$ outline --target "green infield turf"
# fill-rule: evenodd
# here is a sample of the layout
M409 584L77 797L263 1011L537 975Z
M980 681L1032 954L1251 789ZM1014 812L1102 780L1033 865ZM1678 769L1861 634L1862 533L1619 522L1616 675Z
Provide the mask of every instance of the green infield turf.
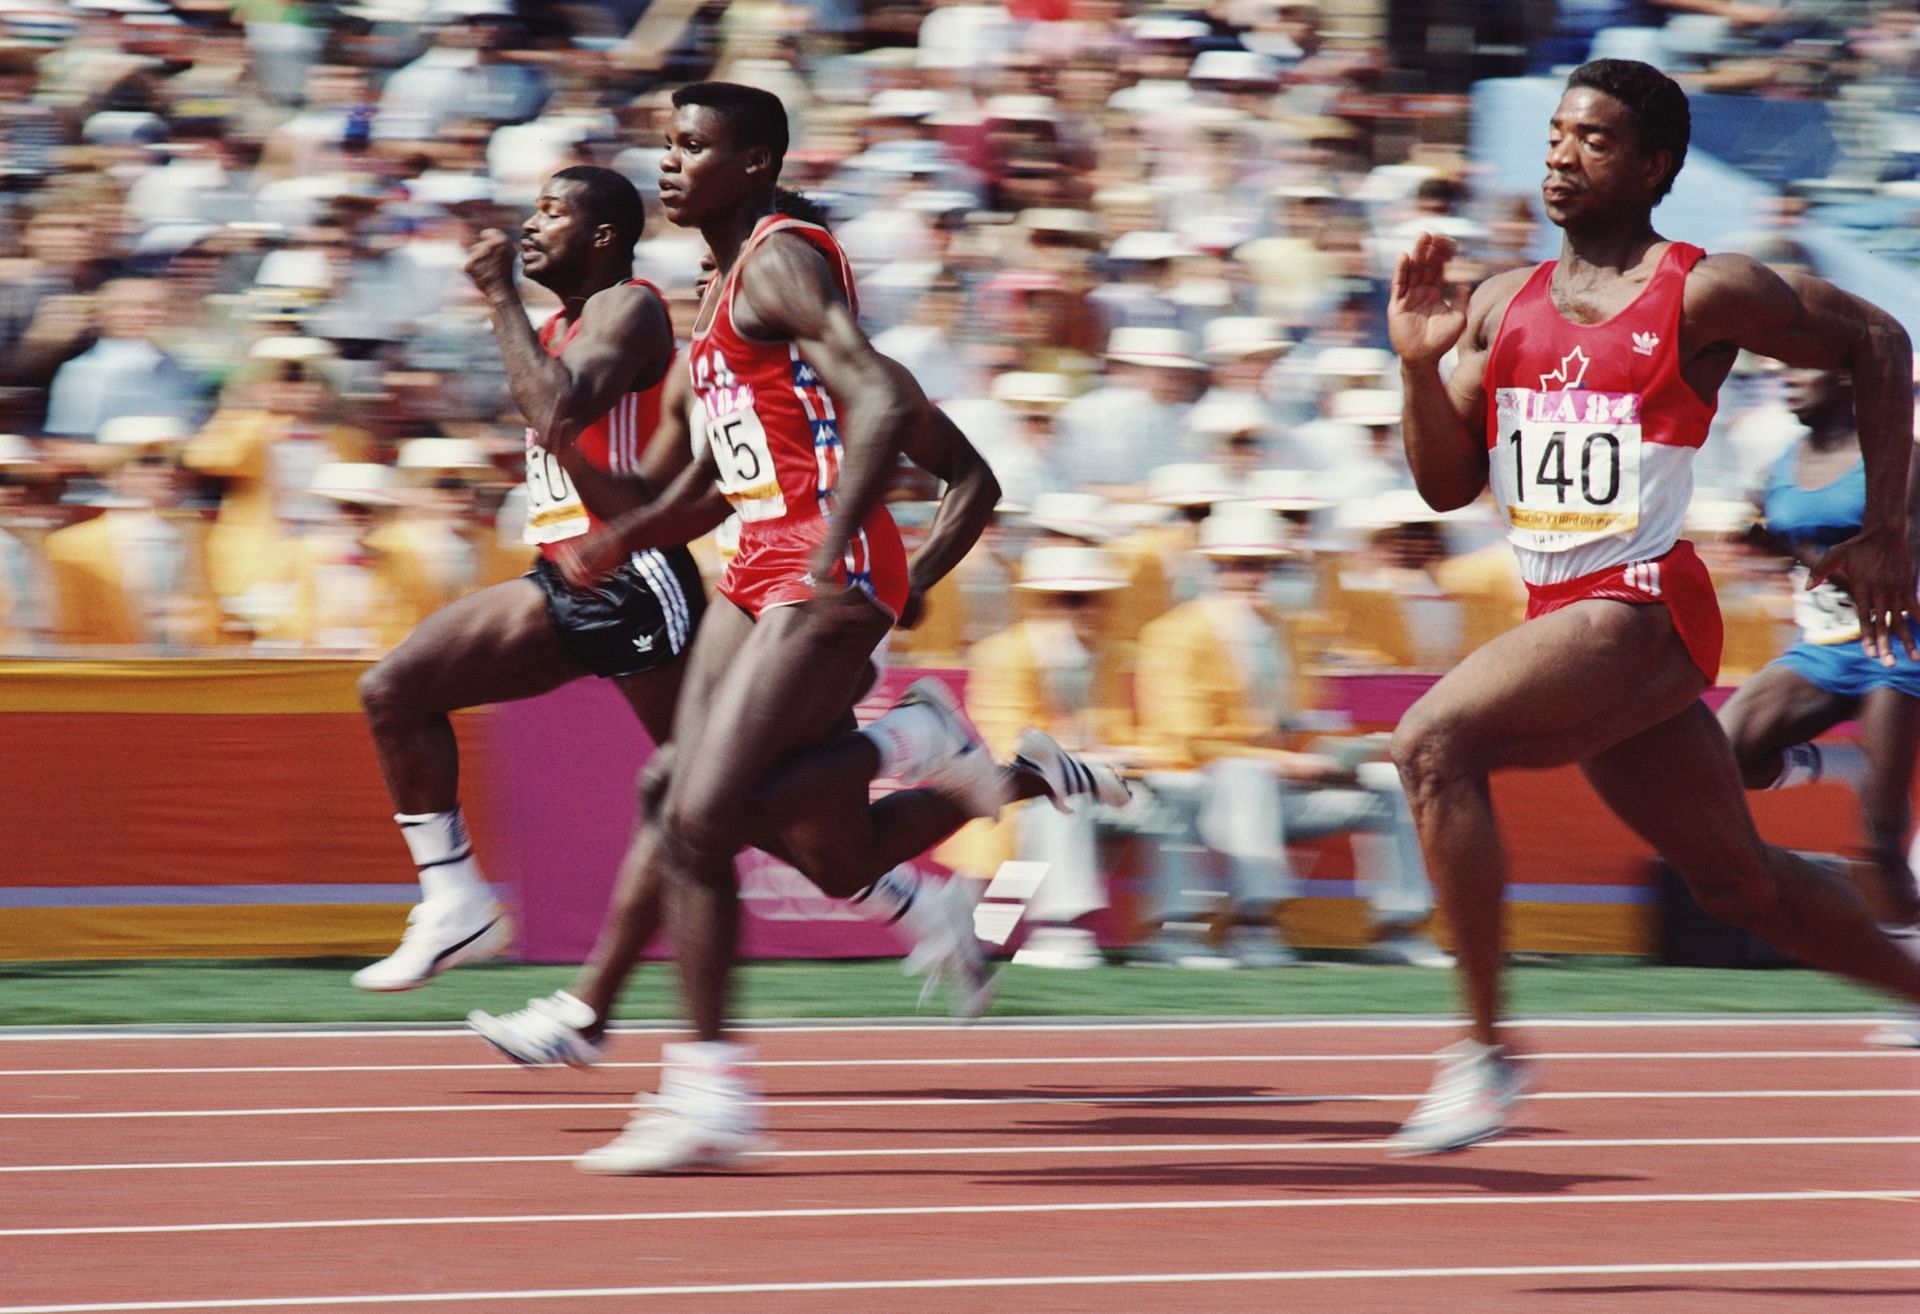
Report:
M218 961L0 963L0 1025L153 1024L456 1021L472 1009L506 1010L568 984L574 968L489 964L460 968L416 992L374 996L352 989L347 979L357 960L222 960ZM1118 965L1075 972L1006 967L991 1016L1165 1016L1443 1014L1455 1009L1451 972L1339 962L1272 970L1199 971ZM1517 1015L1691 1012L1867 1012L1888 1007L1880 996L1824 975L1795 970L1715 970L1657 967L1615 959L1569 958L1522 961L1510 973L1510 1010ZM917 1010L918 982L902 977L896 960L840 962L772 962L744 965L738 977L736 1012L743 1018L911 1017ZM649 963L626 992L620 1018L673 1019L680 1013L670 966Z

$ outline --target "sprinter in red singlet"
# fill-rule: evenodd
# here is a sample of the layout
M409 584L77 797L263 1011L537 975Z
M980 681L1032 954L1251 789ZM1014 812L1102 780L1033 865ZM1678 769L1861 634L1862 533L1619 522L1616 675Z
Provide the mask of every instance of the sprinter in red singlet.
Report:
M1493 277L1469 296L1443 282L1452 242L1424 235L1396 269L1389 310L1390 336L1403 364L1405 449L1419 491L1436 510L1466 506L1491 485L1531 594L1526 623L1477 650L1433 687L1402 719L1393 746L1437 890L1457 939L1471 1034L1443 1054L1435 1085L1394 1141L1403 1154L1457 1149L1498 1133L1527 1080L1498 1029L1505 862L1487 790L1491 770L1579 764L1607 805L1682 874L1707 910L1762 935L1798 959L1920 1001L1920 962L1880 930L1847 883L1758 838L1726 738L1701 697L1717 673L1722 627L1704 567L1679 532L1692 489L1691 459L1705 437L1719 389L1739 349L1852 375L1868 491L1861 531L1827 551L1813 577L1842 582L1859 608L1866 652L1888 662L1897 641L1912 652L1916 584L1905 519L1907 470L1913 437L1912 346L1886 312L1823 281L1661 238L1650 219L1683 163L1691 129L1685 92L1659 71L1634 61L1598 60L1575 69L1549 126L1543 203L1565 235L1558 260ZM1458 344L1458 364L1443 380L1439 361Z
M661 168L661 205L676 225L699 228L717 265L688 349L701 456L670 489L608 532L621 549L691 539L737 512L741 543L694 649L676 717L677 739L661 762L665 792L628 857L628 871L664 872L675 951L697 1040L665 1048L659 1090L616 1141L578 1160L587 1172L640 1173L729 1164L759 1148L762 1112L742 1047L726 1039L726 1000L739 914L731 857L746 844L768 845L831 893L857 895L909 914L920 892L887 877L971 817L990 814L1017 794L1125 800L1125 788L1111 772L1071 758L1040 736L1011 769L998 766L944 691L927 681L879 724L851 734L851 706L871 679L871 656L896 621L916 615L926 590L963 558L990 516L998 490L977 451L921 396L904 370L876 353L856 322L851 272L826 230L778 213L775 186L788 141L784 107L770 93L734 84L701 83L679 89ZM910 561L880 500L905 455L947 484L927 539ZM561 553L569 579L597 578L608 536L597 534ZM868 803L868 781L877 776L930 784Z
M361 679L360 692L404 839L419 870L423 893L396 953L355 973L355 986L380 992L415 988L449 966L494 953L507 942L506 924L472 853L458 800L458 749L448 712L535 696L591 674L613 679L656 744L668 740L685 654L704 607L704 588L685 546L634 553L588 592L567 588L552 561L558 549L671 483L693 459L685 445L649 444L659 421L662 385L676 352L671 324L659 290L630 277L633 249L644 224L643 203L629 181L608 169L576 165L549 178L517 244L526 276L560 296L563 306L536 334L512 279L515 244L499 231L486 232L469 252L466 271L486 298L515 400L527 421L525 540L541 552L528 576L481 590L436 612Z

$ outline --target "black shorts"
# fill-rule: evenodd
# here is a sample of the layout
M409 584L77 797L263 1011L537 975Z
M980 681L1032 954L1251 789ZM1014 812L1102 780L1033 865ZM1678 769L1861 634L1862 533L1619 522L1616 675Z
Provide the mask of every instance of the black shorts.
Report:
M545 591L548 614L564 646L573 658L597 676L615 678L655 669L682 655L689 645L706 601L702 579L690 553L683 547L638 553L589 591L572 590L552 563L542 556L527 575Z

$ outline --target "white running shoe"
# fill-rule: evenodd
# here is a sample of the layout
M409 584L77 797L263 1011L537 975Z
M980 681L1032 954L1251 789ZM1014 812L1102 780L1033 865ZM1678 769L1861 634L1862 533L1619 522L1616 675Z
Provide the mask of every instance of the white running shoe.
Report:
M410 909L401 943L391 955L352 974L351 983L359 989L377 992L405 991L422 986L434 976L459 964L493 957L510 944L510 922L498 904L485 895L477 898L453 896L427 899Z
M1398 1132L1388 1141L1389 1153L1398 1157L1457 1151L1494 1136L1505 1128L1507 1116L1532 1083L1525 1066L1507 1055L1503 1046L1485 1046L1466 1038L1440 1053L1440 1069L1425 1098Z
M1040 776L1047 788L1049 800L1061 813L1071 813L1076 799L1090 797L1099 803L1116 808L1125 806L1132 796L1128 785L1110 765L1069 753L1049 735L1035 727L1027 727L1016 742L1015 769L1025 768Z
M597 1175L642 1175L739 1166L743 1161L768 1150L771 1143L751 1129L695 1117L653 1102L645 1102L617 1139L577 1157L574 1162L579 1171Z
M951 988L950 1011L956 1017L968 1021L980 1017L991 1003L998 985L974 928L975 882L956 877L938 881L921 878L913 902L900 921L915 939L915 946L901 962L905 975L925 975L919 1001L923 1007L943 984Z
M993 817L1012 800L1012 784L944 681L928 677L912 683L895 706L923 705L936 714L942 723L947 743L919 782L959 804L973 817Z
M566 991L556 991L550 997L531 999L526 1008L497 1016L478 1010L468 1013L467 1025L513 1061L530 1066L590 1067L604 1056L604 1043L589 1038L584 1031L597 1020L591 1008Z
M1920 1049L1920 1008L1909 1008L1901 1019L1887 1022L1864 1036L1865 1043L1882 1047Z

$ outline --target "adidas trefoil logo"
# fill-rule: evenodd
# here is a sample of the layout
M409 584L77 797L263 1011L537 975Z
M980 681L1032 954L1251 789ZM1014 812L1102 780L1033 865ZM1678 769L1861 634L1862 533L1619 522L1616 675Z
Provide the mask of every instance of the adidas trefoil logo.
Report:
M639 653L646 654L653 650L655 639L652 634L641 634L634 636L632 641L635 648Z
M1659 336L1651 332L1633 332L1632 337L1634 354L1651 357L1661 341Z

